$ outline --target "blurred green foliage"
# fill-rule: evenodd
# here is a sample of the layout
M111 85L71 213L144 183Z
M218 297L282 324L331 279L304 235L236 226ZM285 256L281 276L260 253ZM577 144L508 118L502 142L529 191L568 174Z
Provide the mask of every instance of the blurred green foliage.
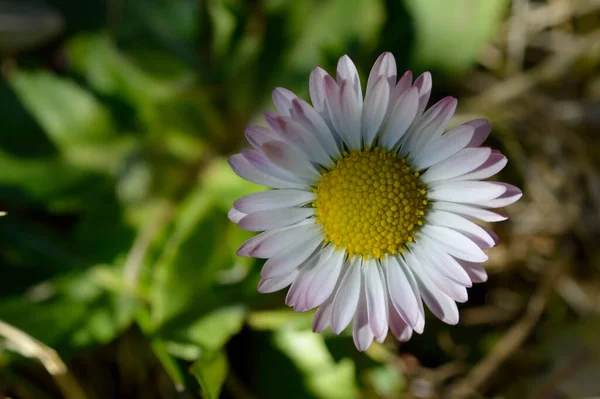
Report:
M26 332L69 359L114 341L131 329L138 329L177 389L215 399L230 380L229 394L235 396L238 379L261 398L281 397L281 388L292 397L342 398L364 397L364 390L374 390L394 398L404 387L402 375L379 360L359 361L349 337L334 338L310 333L310 315L275 310L283 306L282 294L261 296L256 292L260 263L236 257L235 248L250 236L230 223L225 215L235 198L261 188L237 178L227 167L226 156L243 146L243 127L260 119L260 112L270 108L270 91L276 86L287 87L306 97L310 70L318 65L332 70L338 57L347 52L356 60L363 78L381 50L393 51L400 65L435 69L453 77L470 69L481 47L489 40L504 13L503 1L487 1L470 11L465 1L333 0L182 0L98 1L59 0L45 3L1 2L0 12L20 19L28 29L0 30L0 43L12 42L14 46L1 48L5 55L0 86L0 208L9 214L0 221L0 319ZM10 368L15 358L3 351L0 368ZM44 17L63 27L57 38L55 25L34 24ZM238 342L227 345L235 335Z

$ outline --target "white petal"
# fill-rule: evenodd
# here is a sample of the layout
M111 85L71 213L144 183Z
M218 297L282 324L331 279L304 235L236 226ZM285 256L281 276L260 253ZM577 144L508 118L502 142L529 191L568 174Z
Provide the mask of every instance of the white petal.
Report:
M456 203L440 201L436 201L432 202L432 209L440 210L450 212L464 217L470 219L487 222L496 222L505 220L508 218L504 215L474 206Z
M425 303L435 316L446 323L454 325L458 323L459 319L458 310L456 304L449 296L442 292L428 276L426 273L414 273L419 287L420 293ZM407 263L411 264L411 267L416 271L419 265L415 259L407 259ZM412 258L410 251L406 251L405 257Z
M450 182L434 186L429 189L427 195L429 199L441 201L465 203L469 203L473 204L494 199L499 197L506 191L506 187L495 182L479 181L461 181L457 182Z
M455 257L469 261L476 262L485 262L488 258L478 246L465 236L451 229L445 227L424 225L421 230L421 233L432 239L440 248L442 250Z
M420 259L425 258L429 261L429 265L440 274L464 287L471 287L472 283L467 273L456 260L445 252L440 250L437 245L425 236L423 236L419 241L418 245L414 245L411 249L415 255L419 257Z
M360 79L356 67L350 58L346 54L339 59L337 66L337 70L336 79L338 83L344 80L348 81L353 93L359 108L362 108L362 100L363 102L362 89L360 83Z
M321 228L314 221L314 219L305 219L291 226L268 230L261 233L249 239L240 246L237 252L238 256L262 258L268 258L272 256L282 248L300 239L307 239L309 235L313 235L320 234Z
M418 267L414 267L413 270L415 274L421 277L426 276L442 292L449 296L453 300L462 303L468 301L468 295L465 286L460 285L449 279L438 271L439 270L433 268L429 258L413 252L414 258L418 263Z
M340 118L339 122L340 128L338 132L351 150L359 150L361 147L361 112L362 104L357 101L351 82L344 80L340 85Z
M473 180L479 180L488 178L496 174L500 171L506 166L507 162L507 158L498 151L493 150L491 154L487 160L481 165L476 169L469 173L453 178L452 181ZM468 147L460 152L465 151L469 149Z
M484 244L479 246L485 249L493 247L495 243L494 239L481 227L460 216L444 211L433 211L433 210L427 213L426 218L431 224L450 228L466 234L469 238L475 237Z
M400 315L395 309L391 303L390 303L388 307L389 311L389 323L390 329L398 341L405 342L411 338L413 330L403 319Z
M291 91L287 89L278 87L278 88L274 89L272 93L272 98L275 106L279 113L286 116L290 116L291 103L293 99L298 97Z
M241 220L238 224L239 227L245 230L252 231L262 231L291 225L314 215L315 209L313 208L282 208L280 209L256 212L248 215Z
M298 274L298 270L293 270L292 272L286 275L279 276L267 279L261 279L258 285L258 291L261 293L270 293L278 291L290 285L294 281Z
M340 88L338 84L331 76L325 75L323 78L323 84L325 96L325 103L331 124L338 135L342 136L341 113L341 101Z
M335 159L341 156L339 147L333 134L323 119L316 110L303 100L298 98L292 102L292 117L304 126L308 131L309 129L317 133L316 134L317 138L329 156Z
M418 107L418 92L416 88L412 88L400 96L396 104L380 134L379 141L380 145L387 149L391 149L402 137L404 135L416 116Z
M434 105L428 110L411 126L407 143L405 144L410 148L411 158L419 157L422 152L427 150L428 145L435 140L439 139L448 123L454 114L457 106L457 100L452 97L445 97Z
M413 86L418 88L419 92L419 104L418 108L417 115L421 115L425 109L429 100L431 94L432 86L432 80L430 72L425 72L416 79Z
M464 270L467 272L473 283L481 283L486 282L488 278L487 273L483 266L478 263L468 262L460 259L456 261L464 268Z
M458 309L454 300L441 291L429 280L425 276L421 275L417 279L424 302L434 315L444 322L448 324L454 325L458 324L459 318Z
M234 202L234 208L247 214L266 210L291 207L300 206L312 201L317 197L312 191L298 190L293 190L283 189L281 190L275 190L253 193L240 198Z
M316 236L304 241L300 241L285 248L269 259L264 265L261 271L261 278L272 278L278 276L285 275L290 273L303 262L308 259L322 242L322 237Z
M494 242L494 246L499 244L500 240L498 236L494 231L489 228L485 226L480 226L492 239Z
M386 304L387 296L387 290L380 276L377 264L374 260L367 260L363 266L362 269L368 315L368 320L372 333L376 336L381 336L388 329Z
M257 150L261 150L261 146L268 141L281 140L281 138L275 132L268 128L260 126L250 126L245 129L244 134L249 143Z
M426 183L449 179L459 176L462 176L480 167L489 159L493 151L489 148L484 147L480 148L465 148L449 158L431 167L421 176L421 180Z
M299 276L292 286L286 298L286 304L294 307L296 311L304 311L320 305L331 295L339 277L343 260L343 251L336 251L342 253L342 257L337 256L333 257L334 251L334 246L328 246L317 253L300 267L300 272Z
M365 146L368 147L372 146L372 145L386 114L388 105L390 90L389 82L385 76L382 76L367 94L362 112L362 134Z
M387 326L389 325L389 316L388 318L389 312L388 307L390 306L390 302L389 295L387 290L387 286L385 274L381 262L377 262L377 269L381 283L383 288L384 296L384 302L383 313L386 319L386 327L383 332L383 333L379 335L375 335L375 340L380 343L384 342L387 336L389 329Z
M405 259L400 255L398 255L393 257L400 266L402 271L406 277L411 289L415 296L417 302L418 308L418 317L415 325L411 326L418 334L422 333L424 328L425 322L425 316L423 304L417 282L411 269L407 264Z
M522 197L522 193L520 189L516 187L506 183L494 182L494 184L499 185L505 188L506 190L503 194L498 197L494 199L488 200L479 200L474 204L486 207L494 208L503 207L511 204L515 202Z
M390 104L388 108L388 112L392 110L395 105L398 98L402 95L409 89L412 87L412 71L406 71L396 84L391 86L392 90L390 94ZM420 89L416 88L417 92Z
M362 352L366 351L371 344L374 338L374 335L369 325L368 305L367 303L366 288L363 282L360 292L360 296L353 323L353 339L357 349Z
M339 279L344 261L345 253L341 250L337 250L327 258L324 262L319 264L319 266L314 268L314 276L307 290L306 297L307 297L306 302L307 309L311 309L322 304L333 292L336 284Z
M322 332L326 329L331 326L333 302L334 295L332 294L318 309L315 314L312 324L312 328L313 332L318 333Z
M385 52L379 56L371 70L368 78L366 92L366 98L370 97L370 92L382 76L388 83L389 89L393 88L396 84L397 71L395 57L389 52Z
M336 293L333 301L332 316L332 323L331 328L333 333L337 335L341 333L348 325L354 316L358 303L361 286L361 271L360 271L362 259L358 258L352 260L345 275L344 275L339 288Z
M419 317L418 292L414 292L407 275L401 266L396 257L390 257L385 259L382 263L383 268L386 274L387 287L391 301L394 307L402 316L405 321L411 326L416 326Z
M328 75L326 71L319 67L317 67L312 71L310 75L309 86L310 95L312 104L316 111L320 113L324 112L326 110L325 99L325 90L323 85L323 81L324 77Z
M311 279L314 277L312 272L320 262L323 255L328 256L327 250L323 248L320 248L313 252L311 256L301 263L297 269L299 272L298 276L294 281L287 294L285 301L286 305L293 307L296 312L302 312L308 309L306 305L306 292Z
M303 176L297 175L289 171L282 169L275 165L262 154L262 151L251 150L247 149L242 151L242 156L247 159L248 162L257 169L266 174L274 177L283 180L295 183L308 185L311 184L312 180Z
M273 114L265 113L265 117L273 129L278 132L285 141L303 152L306 158L322 165L328 166L332 166L333 162L312 130L307 130L300 123L289 117L279 116L274 116Z
M475 131L473 127L467 124L463 124L445 133L438 139L428 145L414 160L414 166L419 170L428 168L452 156L462 149L466 147L471 140Z
M234 208L231 208L228 212L228 217L230 221L237 224L242 218L246 216L246 214L241 212Z
M259 184L275 188L280 188L303 189L309 187L305 184L295 183L276 178L261 171L254 166L241 154L236 154L231 156L228 160L229 165L236 174L246 180Z
M318 180L321 176L317 169L305 158L303 154L288 144L277 141L274 141L263 144L262 149L266 157L275 165L285 170L292 172L297 175L310 179L314 181Z

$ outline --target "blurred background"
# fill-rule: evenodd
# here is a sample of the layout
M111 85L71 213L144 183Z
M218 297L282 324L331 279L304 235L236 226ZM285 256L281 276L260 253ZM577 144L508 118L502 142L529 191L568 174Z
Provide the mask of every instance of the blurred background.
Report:
M0 398L323 398L588 398L600 396L600 134L600 0L47 0L0 0L0 210L8 213L0 219ZM270 94L275 86L287 87L307 99L309 72L318 64L333 73L338 58L345 53L354 59L363 78L381 51L393 51L400 70L433 71L434 100L450 94L460 98L455 124L477 117L488 117L494 126L488 144L502 150L510 160L500 179L523 188L524 199L505 210L511 219L494 226L503 243L489 252L489 282L472 287L458 326L448 326L428 315L426 332L401 345L392 338L362 354L356 351L350 335L311 334L311 312L296 314L284 306L285 292L261 296L256 292L261 262L236 257L235 248L250 236L228 221L226 213L235 198L260 188L239 179L227 168L227 156L244 147L243 130L248 123L262 123L261 112L272 109Z

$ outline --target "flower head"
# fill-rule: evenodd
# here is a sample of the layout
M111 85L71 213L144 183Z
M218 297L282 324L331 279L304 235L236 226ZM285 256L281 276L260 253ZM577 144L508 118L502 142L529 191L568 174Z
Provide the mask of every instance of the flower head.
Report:
M354 342L359 350L366 350L374 339L382 343L390 329L397 340L407 341L414 331L422 333L425 321L423 301L438 318L449 324L456 324L459 318L456 302L467 301L467 287L488 278L481 263L488 259L482 249L492 248L499 241L494 233L474 222L496 222L507 218L488 209L510 205L521 197L521 190L508 184L482 180L499 172L508 162L500 152L481 145L491 131L487 120L475 120L445 131L457 105L456 98L445 98L426 110L432 87L430 73L424 73L413 82L411 71L397 79L395 58L389 53L383 53L369 74L364 100L357 70L348 56L339 59L335 80L321 68L316 68L309 77L312 106L286 89L274 89L273 99L278 112L266 112L265 119L270 128L251 126L244 132L253 148L230 157L231 168L243 178L275 189L248 195L236 201L228 216L244 230L263 232L244 243L238 250L238 255L266 259L258 288L263 293L280 290L291 285L285 302L299 312L318 307L312 328L317 333L329 328L337 335L352 322Z

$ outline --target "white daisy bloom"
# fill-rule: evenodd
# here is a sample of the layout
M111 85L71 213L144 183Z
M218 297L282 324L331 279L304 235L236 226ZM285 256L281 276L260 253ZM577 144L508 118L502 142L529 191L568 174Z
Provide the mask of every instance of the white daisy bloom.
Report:
M394 56L385 52L377 60L369 75L364 99L357 69L347 55L340 58L335 79L318 67L310 75L311 105L284 88L274 89L273 99L278 112L267 112L264 117L270 128L251 126L244 132L252 148L230 157L232 170L244 179L274 188L270 191L251 194L235 201L228 217L242 229L263 232L244 243L237 252L241 256L268 259L264 265L258 289L262 294L277 291L291 285L285 302L299 312L318 307L313 323L315 333L329 328L338 335L352 322L354 342L359 350L365 351L375 339L382 343L389 329L398 340L407 341L414 331L422 333L425 321L423 301L434 315L450 325L460 320L456 304L467 300L467 288L488 278L481 263L488 259L483 250L497 245L498 236L475 222L497 222L507 218L488 209L510 205L521 197L521 191L512 185L483 180L499 172L508 162L500 152L481 145L491 131L487 120L474 120L445 132L458 104L455 98L445 98L426 110L432 87L431 74L425 73L412 82L412 72L406 72L398 81Z

